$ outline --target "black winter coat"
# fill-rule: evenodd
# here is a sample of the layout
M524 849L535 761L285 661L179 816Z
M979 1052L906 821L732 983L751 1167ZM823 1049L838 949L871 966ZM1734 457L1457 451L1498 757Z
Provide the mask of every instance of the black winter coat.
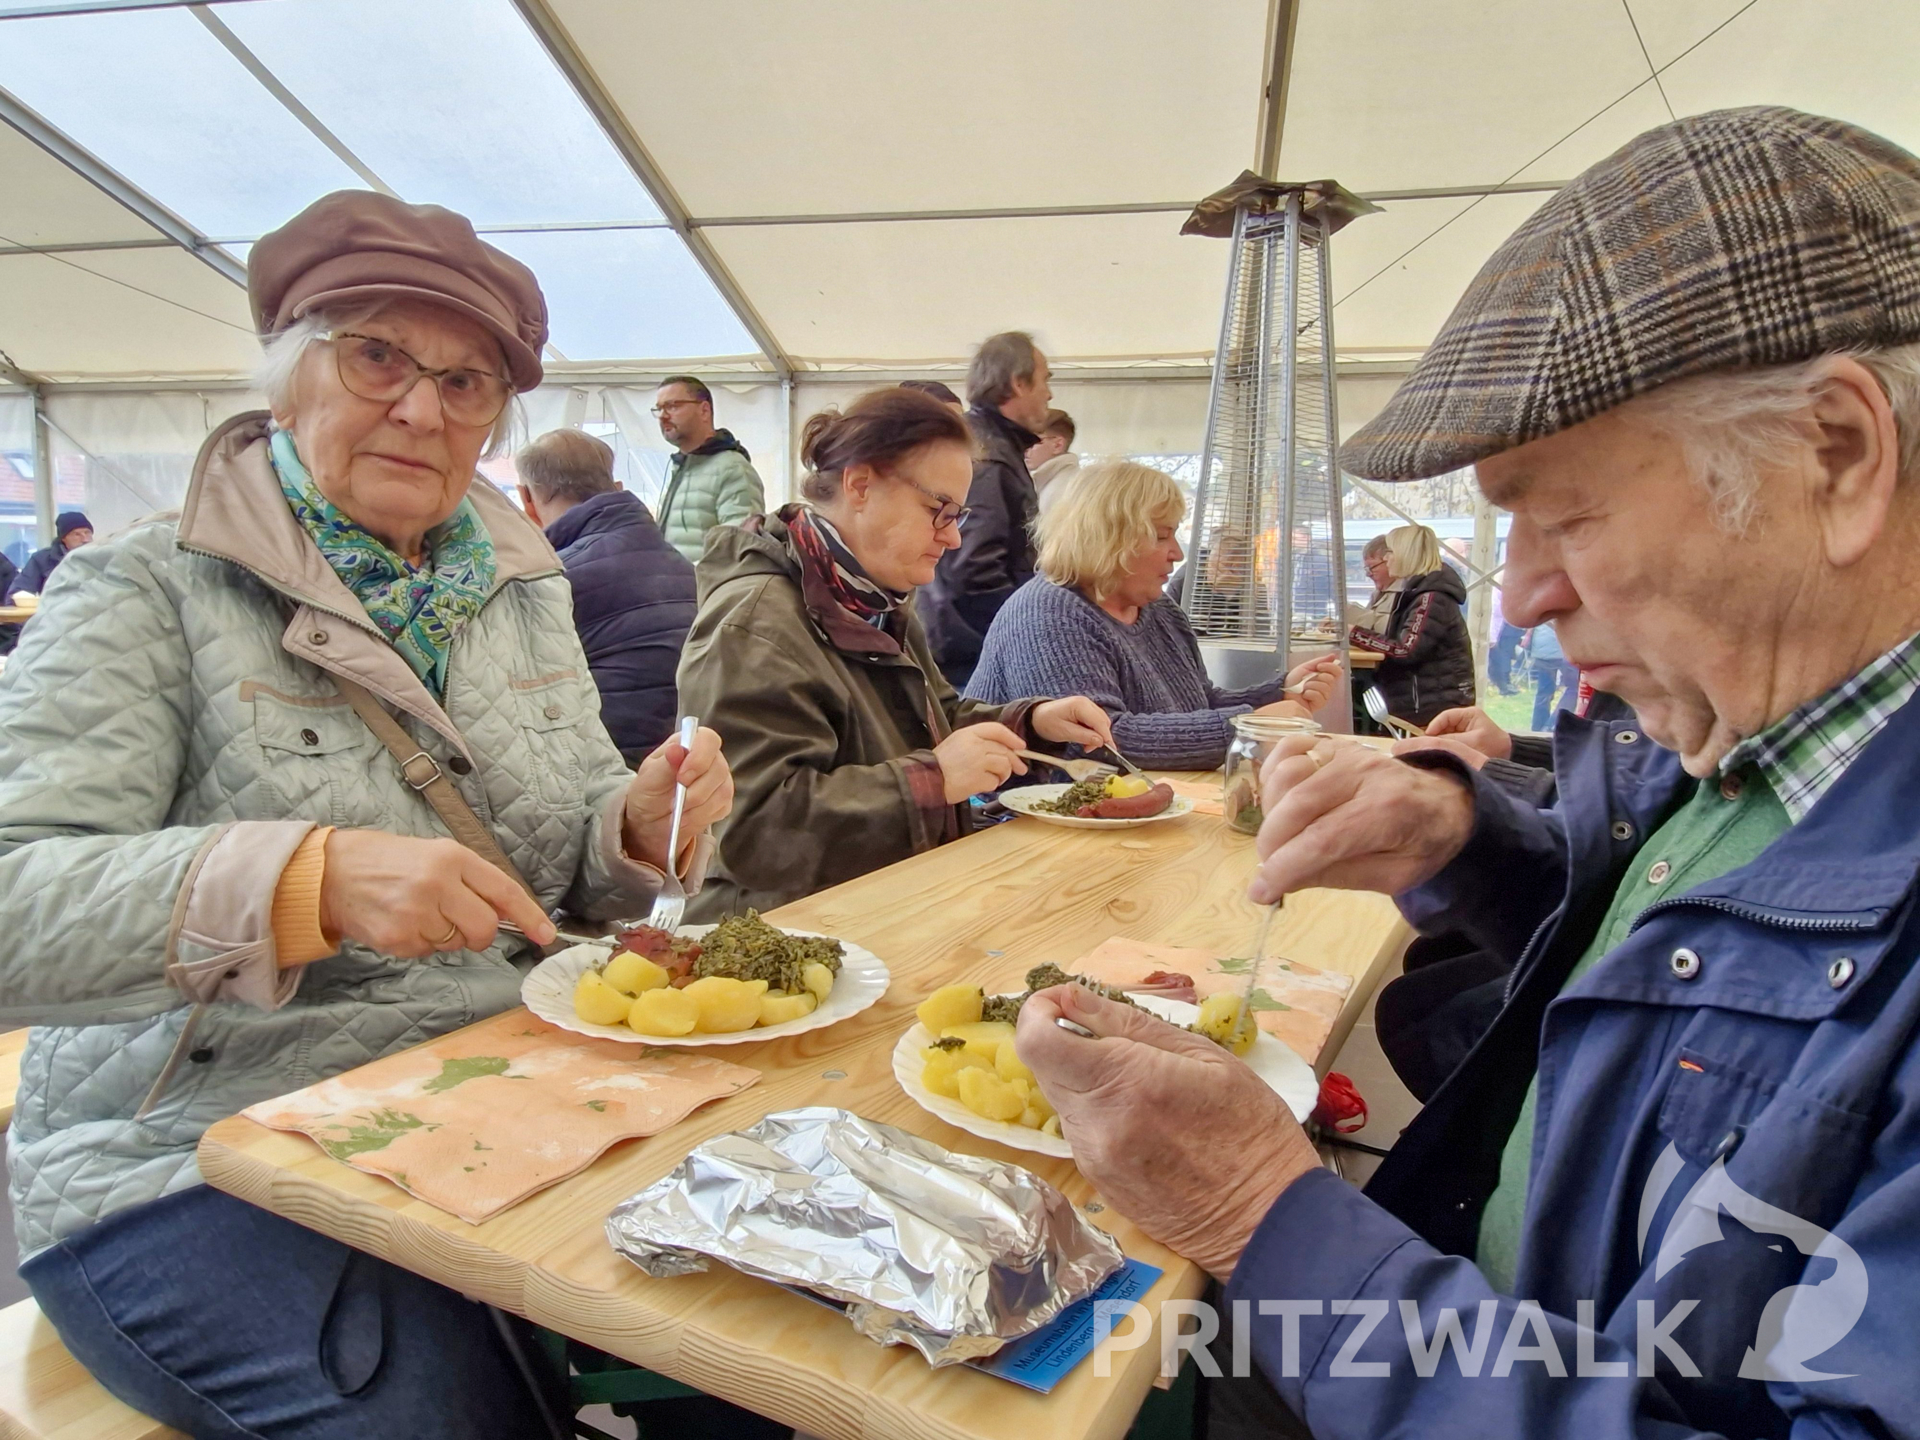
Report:
M1388 635L1354 626L1350 636L1353 646L1378 651L1383 657L1373 676L1373 682L1384 694L1391 714L1424 725L1445 709L1475 704L1474 662L1463 607L1467 588L1458 573L1443 564L1440 569L1407 579L1395 601Z
M675 675L684 641L695 614L695 567L668 544L644 503L632 493L617 491L595 496L569 509L545 530L559 554L573 590L575 621L602 704L602 717L614 742L631 764L636 762L674 731L678 703Z
M1035 551L1029 528L1038 511L1037 496L1024 456L1038 437L994 410L975 406L965 417L979 447L967 500L971 512L962 525L962 546L943 555L933 580L919 591L915 602L934 655L944 675L958 689L963 688L978 661L984 637L1000 607L1035 574Z

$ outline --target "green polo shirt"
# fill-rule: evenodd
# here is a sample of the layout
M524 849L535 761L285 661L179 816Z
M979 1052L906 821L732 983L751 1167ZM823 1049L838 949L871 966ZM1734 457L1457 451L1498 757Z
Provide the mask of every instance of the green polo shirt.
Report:
M1751 862L1776 838L1805 816L1886 723L1920 688L1920 634L1875 659L1854 676L1729 750L1716 778L1700 783L1693 796L1648 839L1620 884L1604 921L1564 982L1570 986L1626 938L1639 914L1659 901L1681 895ZM1530 1088L1502 1154L1499 1183L1482 1211L1476 1259L1480 1268L1497 1291L1511 1292L1529 1179L1535 1126L1536 1081Z

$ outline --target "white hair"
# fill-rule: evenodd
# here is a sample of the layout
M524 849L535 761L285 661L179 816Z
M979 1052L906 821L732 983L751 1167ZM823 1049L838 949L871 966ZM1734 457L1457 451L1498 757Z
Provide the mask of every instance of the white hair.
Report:
M263 355L254 373L254 384L263 392L271 408L279 412L290 405L294 376L306 351L330 333L364 324L386 307L386 301L367 301L307 313L287 328L263 339ZM490 459L506 452L516 433L523 428L523 413L518 396L512 396L491 430L483 456Z
M1637 411L1679 444L1689 470L1710 494L1714 522L1729 534L1744 534L1758 512L1758 493L1764 474L1790 462L1814 437L1810 413L1831 355L1780 366L1705 374L1664 385L1636 402ZM1903 346L1838 352L1856 360L1873 374L1888 397L1897 432L1899 482L1906 487L1920 486L1920 343Z

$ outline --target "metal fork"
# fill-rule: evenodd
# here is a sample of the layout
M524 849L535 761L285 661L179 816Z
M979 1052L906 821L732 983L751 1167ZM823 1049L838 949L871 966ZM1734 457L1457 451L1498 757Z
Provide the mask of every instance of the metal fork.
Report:
M1105 779L1117 773L1115 766L1101 762L1084 759L1063 759L1028 750L1019 750L1014 752L1025 759L1046 765L1065 773L1075 782L1092 779Z
M677 783L662 885L654 901L647 923L671 934L677 929L684 915L687 897L683 884L677 873L681 825L686 793L685 785ZM691 749L698 726L698 718L690 715L681 719L679 739L683 749Z
M1370 717L1391 732L1407 737L1425 735L1422 727L1393 715L1389 711L1383 693L1376 687L1370 687L1363 693L1363 704Z

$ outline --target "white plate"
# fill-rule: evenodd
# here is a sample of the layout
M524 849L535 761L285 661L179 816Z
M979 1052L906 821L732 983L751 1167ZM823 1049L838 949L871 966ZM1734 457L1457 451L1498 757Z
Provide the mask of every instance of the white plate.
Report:
M1069 789L1070 785L1057 783L1024 786L1002 792L998 798L1009 809L1043 822L1070 827L1102 829L1130 828L1193 813L1194 800L1176 793L1168 808L1155 815L1130 818L1082 818L1076 815L1063 815L1033 808L1037 802L1055 800Z
M904 1091L920 1106L948 1123L971 1134L1015 1148L1062 1158L1073 1158L1067 1140L1013 1123L989 1120L966 1108L960 1101L934 1094L921 1082L925 1048L936 1038L918 1021L898 1040L892 1059L895 1076ZM1262 1030L1244 1060L1287 1104L1303 1123L1318 1101L1319 1085L1311 1067L1287 1046ZM1198 1006L1154 996L1134 997L1141 1007L1179 1025L1189 1025L1198 1015Z
M886 992L890 978L887 966L874 953L843 939L842 967L825 1002L805 1017L777 1025L721 1034L692 1034L678 1037L641 1035L624 1025L603 1025L581 1019L573 1008L573 991L582 971L602 965L612 952L612 946L575 945L542 960L523 980L522 1000L536 1016L564 1029L591 1036L645 1045L699 1047L761 1042L821 1029L869 1008ZM715 927L708 925L682 925L675 934L697 940ZM819 933L781 928L788 935L811 936Z

